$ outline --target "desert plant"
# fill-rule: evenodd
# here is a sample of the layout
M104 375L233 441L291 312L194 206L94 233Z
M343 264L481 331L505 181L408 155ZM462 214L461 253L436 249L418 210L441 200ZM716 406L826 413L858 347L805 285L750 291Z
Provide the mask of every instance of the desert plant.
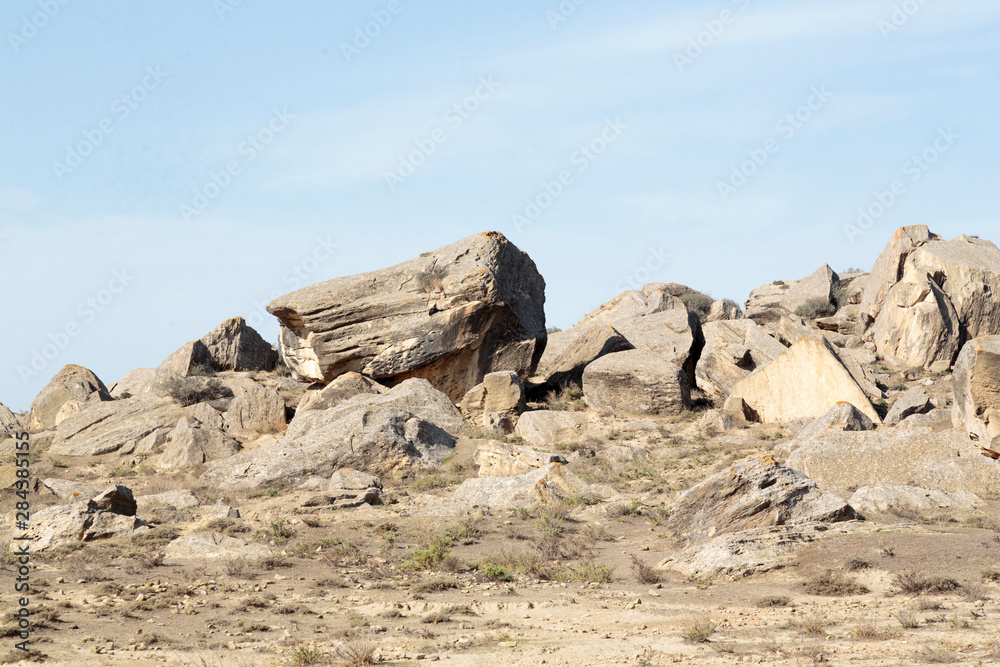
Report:
M830 571L802 583L807 593L811 595L841 597L845 596L862 595L870 592L868 588L850 578Z
M702 293L688 289L679 296L685 307L703 317L708 315L714 302L713 298Z
M205 379L198 377L185 377L175 374L167 377L160 383L160 390L184 406L188 406L203 402L209 402L225 398L233 398L233 392L216 378Z
M348 667L363 667L376 664L376 645L369 634L359 634L349 639L335 648L333 652L333 658Z
M717 624L707 617L703 617L693 619L683 628L682 635L686 641L693 643L707 643L712 634L717 630Z
M768 595L758 600L756 606L760 608L784 607L789 606L791 602L790 598L786 596L776 595Z
M815 319L830 316L836 313L836 307L827 299L820 297L810 299L800 306L794 311L796 315L805 319Z
M291 661L292 667L307 667L320 664L325 660L325 654L314 645L301 645L295 648L291 654Z
M654 567L632 554L630 568L633 575L639 584L655 584L661 582L661 573Z
M891 593L896 594L916 595L931 594L940 594L954 591L961 588L961 584L953 579L942 577L921 577L913 572L903 572L893 577Z
M444 287L443 282L447 275L447 271L444 267L432 266L415 275L414 279L419 289L427 293L431 293L437 291L443 291Z

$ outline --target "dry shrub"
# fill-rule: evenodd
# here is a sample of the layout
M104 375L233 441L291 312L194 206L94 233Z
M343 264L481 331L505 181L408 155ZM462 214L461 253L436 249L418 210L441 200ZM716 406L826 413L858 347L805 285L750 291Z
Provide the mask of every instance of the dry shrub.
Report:
M630 568L638 583L643 584L655 584L661 582L661 574L659 570L640 559L636 555L631 555L631 561Z
M838 573L829 571L803 583L806 592L811 595L837 597L860 595L866 594L870 592L868 588L852 579Z

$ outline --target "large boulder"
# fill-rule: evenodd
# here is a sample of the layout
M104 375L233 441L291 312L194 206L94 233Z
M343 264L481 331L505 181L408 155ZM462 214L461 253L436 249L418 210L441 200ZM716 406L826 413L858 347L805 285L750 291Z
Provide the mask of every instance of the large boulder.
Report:
M188 342L165 359L156 370L159 376L172 373L183 376L188 376L205 368L217 371L270 371L274 369L279 359L278 352L239 316L225 321L200 339Z
M896 425L905 419L916 414L926 414L935 408L930 396L923 387L913 387L900 396L889 411L884 421L885 425Z
M271 550L263 544L247 542L238 538L215 533L194 533L177 538L164 548L164 557L168 562L183 561L211 561L224 559L229 560L258 560L271 555Z
M0 402L0 441L8 439L13 439L24 430L17 416L4 405Z
M226 430L236 433L277 433L284 429L286 422L285 403L281 396L275 391L245 376L223 377L220 382L234 394L223 415Z
M818 488L815 482L799 472L776 463L773 458L766 456L740 462L687 490L664 525L665 530L685 546L704 543L717 536L771 526L790 525L814 522L834 522L858 519L858 515L844 500L835 494Z
M516 434L531 443L542 446L563 443L578 442L588 430L590 422L586 413L561 411L539 410L523 413L519 419L515 430Z
M814 420L808 424L791 440L776 446L773 451L777 455L787 456L803 443L808 441L815 436L831 432L858 431L867 431L876 429L874 422L852 404L845 402L838 402L824 415Z
M479 446L474 456L474 461L479 467L478 477L518 476L546 466L551 463L568 463L563 457L555 454L540 452L527 447L494 441L487 441Z
M39 431L53 429L63 421L81 410L85 404L101 401L111 401L112 398L104 384L93 372L80 366L70 364L62 368L36 397L32 404L27 427L33 431Z
M426 378L456 402L492 371L511 370L526 380L533 372L545 346L544 283L533 261L498 232L484 232L393 267L310 286L270 302L267 309L281 321L280 349L285 362L301 377L325 383L352 369L389 385L411 377Z
M539 365L535 381L540 384L546 384L556 388L571 384L581 385L583 372L588 364L608 354L634 349L633 345L619 332L613 326L594 326L584 330L574 329L549 335L549 340Z
M927 516L945 510L974 511L983 502L977 495L966 491L946 492L936 489L930 489L904 485L879 484L860 488L852 495L849 502L854 508L863 513L870 514L902 511L921 514Z
M590 495L595 491L570 472L560 463L552 463L545 466L517 476L476 478L465 480L455 491L452 501L461 507L471 508L475 507L502 510L517 507L530 507L540 504L558 504L567 497Z
M711 322L703 327L705 343L696 371L698 387L708 394L724 400L730 395L736 382L748 376L759 367L765 366L786 351L786 347L773 338L751 319Z
M746 317L762 324L776 321L783 316L793 314L801 314L814 317L818 314L830 314L837 309L833 297L840 282L839 277L828 265L824 265L812 274L800 280L789 282L779 281L759 287L751 292L746 303Z
M169 435L158 463L159 469L166 471L187 471L206 463L230 457L239 452L242 448L238 442L219 429L204 425L191 417L182 417Z
M893 235L886 247L876 261L870 274L862 280L862 296L859 306L857 328L856 333L860 336L865 336L883 307L890 289L902 278L904 263L910 252L917 247L932 240L937 240L941 238L930 232L926 225L900 227Z
M359 395L331 409L297 414L280 442L246 451L212 465L201 479L225 489L245 490L267 485L300 483L311 476L328 477L337 469L348 467L375 474L385 474L415 465L439 463L452 453L456 439L449 432L464 429L464 421L456 408L424 380L411 379L382 395Z
M128 372L118 381L109 385L108 388L110 394L114 399L126 398L139 395L148 389L157 379L157 374L156 369L146 368L139 368Z
M866 284L866 294L859 313L858 333L877 345L879 356L893 364L910 367L921 366L934 370L946 370L954 361L963 344L973 338L1000 334L1000 301L995 297L1000 291L1000 249L990 242L974 237L962 236L950 241L940 239L923 227L899 229L875 267L883 265L884 270L873 271Z
M953 423L956 428L966 430L985 452L996 458L1000 458L1000 336L990 336L971 340L963 349L956 364L953 378L955 398L953 409Z
M459 406L464 416L476 427L487 428L503 434L512 433L519 416L526 408L525 389L516 373L508 371L487 374L482 382L467 393Z
M949 491L965 490L975 493L994 493L1000 486L1000 464L984 456L970 443L967 435L954 430L935 433L929 429L910 429L861 432L829 432L819 434L802 442L788 458L786 465L802 472L815 481L821 488L844 492L864 486L880 484L910 485Z
M48 507L33 513L28 531L17 533L17 538L31 537L30 549L34 553L43 552L73 542L85 542L116 537L131 537L139 529L146 530L145 524L136 518L136 503L129 488L114 486L93 498L83 499L70 504ZM16 540L11 543L12 550L19 544Z
M727 411L742 414L747 420L765 423L785 423L801 418L819 418L838 402L845 401L855 406L877 425L881 419L864 391L829 342L824 339L802 338L771 363L736 383L725 407Z
M295 409L297 413L313 410L324 410L334 407L359 394L382 394L387 392L388 388L375 381L360 374L352 371L339 376L327 385L319 384L312 385L305 393Z
M690 408L690 388L687 375L676 365L657 354L643 350L631 350L604 356L587 366L583 375L583 391L588 405L593 409L643 414L677 415Z
M133 450L140 441L149 438L162 442L163 437L173 429L177 421L188 412L173 400L154 398L130 398L123 400L96 403L62 421L56 428L49 453L54 455L93 456L119 451L130 443Z

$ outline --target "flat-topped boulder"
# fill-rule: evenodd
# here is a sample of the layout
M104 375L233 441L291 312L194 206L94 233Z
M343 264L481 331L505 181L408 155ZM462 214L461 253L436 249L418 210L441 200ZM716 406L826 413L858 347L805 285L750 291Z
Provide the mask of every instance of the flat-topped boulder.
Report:
M389 386L411 377L424 378L457 402L489 372L510 370L526 380L533 372L545 346L544 282L531 258L498 233L486 231L390 268L313 285L272 301L267 308L281 322L280 348L284 360L299 376L325 384L347 371L356 371Z

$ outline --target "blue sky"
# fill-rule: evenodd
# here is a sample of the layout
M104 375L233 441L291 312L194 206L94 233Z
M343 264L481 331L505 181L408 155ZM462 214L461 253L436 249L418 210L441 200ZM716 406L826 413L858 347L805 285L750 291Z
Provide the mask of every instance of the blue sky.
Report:
M895 227L923 223L944 236L1000 237L996 204L1000 9L993 0L797 3L785 1L567 2L444 3L386 0L345 3L183 0L167 3L144 0L6 0L0 15L0 251L5 305L0 402L21 410L63 365L78 362L111 383L132 367L155 366L170 352L231 316L244 315L272 342L278 325L262 308L271 297L314 282L387 266L480 231L498 229L534 258L547 282L548 323L565 328L623 289L654 281L680 282L741 303L757 284L805 276L823 264L869 268ZM860 208L876 213L862 228L857 223Z

